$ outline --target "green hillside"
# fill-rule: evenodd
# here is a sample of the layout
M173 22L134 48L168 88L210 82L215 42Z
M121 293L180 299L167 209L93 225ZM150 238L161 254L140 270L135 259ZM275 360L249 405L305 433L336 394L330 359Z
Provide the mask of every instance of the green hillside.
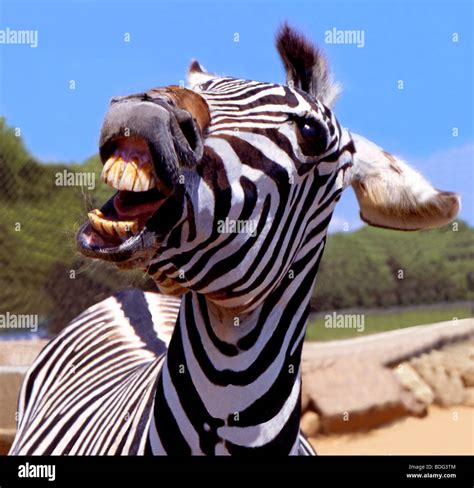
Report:
M333 234L328 237L325 255L322 261L312 304L314 310L326 310L356 307L384 307L402 305L424 304L465 300L471 298L474 287L474 230L461 221L452 223L439 229L414 232L400 232L369 227L365 227L354 232Z
M84 259L75 249L74 235L78 227L84 220L88 209L99 206L114 191L99 182L100 164L96 155L80 165L39 164L27 151L20 137L0 117L0 313L38 314L44 327L53 333L88 306L106 297L115 291L131 286L154 289L153 282L138 272L119 272L114 266ZM359 307L368 308L467 300L474 284L474 230L460 221L456 233L450 225L442 229L415 233L403 233L366 227L355 232L330 235L311 306L316 311ZM56 175L65 170L79 172L93 172L96 176L96 188L92 191L79 186L56 186ZM403 279L397 279L399 270L403 270Z

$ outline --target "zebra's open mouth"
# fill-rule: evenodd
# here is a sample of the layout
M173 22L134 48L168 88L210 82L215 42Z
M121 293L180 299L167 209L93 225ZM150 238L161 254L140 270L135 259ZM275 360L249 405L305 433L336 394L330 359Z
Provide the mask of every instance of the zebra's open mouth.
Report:
M145 192L158 186L158 180L155 175L152 162L152 157L146 141L136 137L121 137L109 143L110 149L110 155L105 162L101 176L102 181L119 190L123 190L135 192Z
M102 243L104 245L119 245L127 239L136 235L144 228L146 222L162 204L164 200L164 196L156 189L154 189L138 194L128 191L120 191L116 193L112 199L112 206L106 206L101 209L95 209L88 213L89 222L91 226L90 242Z
M102 258L106 254L117 254L142 236L147 222L166 200L165 194L161 191L159 178L155 175L151 154L145 140L134 137L127 138L123 137L114 141L113 148L104 158L104 165L101 176L102 181L119 191L99 209L94 209L88 213L88 222L81 227L78 234L78 242L79 248L84 254L95 257L99 252Z
M164 201L165 196L160 190L159 180L155 174L153 167L151 154L145 140L134 137L132 138L121 138L114 141L113 150L105 162L101 176L102 181L119 190L112 199L112 208L107 208L106 213L102 210L95 209L88 213L91 228L104 239L112 244L119 244L128 238L138 234L148 220Z
M99 151L103 167L101 178L104 182L119 191L101 208L92 210L88 215L88 222L81 227L77 235L78 250L86 256L112 261L117 263L145 261L177 223L183 211L185 187L180 178L183 169L192 170L203 155L203 142L200 128L190 112L181 108L166 94L160 92L151 97L143 93L124 97L113 97L103 123L99 140Z

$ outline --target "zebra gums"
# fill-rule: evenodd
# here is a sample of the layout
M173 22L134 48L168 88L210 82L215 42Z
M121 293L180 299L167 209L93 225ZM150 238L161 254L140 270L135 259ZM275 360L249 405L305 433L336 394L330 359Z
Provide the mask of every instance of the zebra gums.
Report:
M119 191L99 210L93 210L76 236L80 251L87 256L113 262L120 268L142 268L152 276L163 294L126 290L84 311L44 348L26 376L20 393L18 431L11 454L233 454L310 454L314 452L299 431L301 370L300 361L308 314L308 305L334 207L345 187L353 185L363 220L372 225L404 230L435 227L451 221L460 209L456 194L435 190L424 178L399 159L341 126L330 109L338 93L322 53L304 37L284 24L277 36L277 47L286 70L287 86L211 75L194 60L188 72L188 88L170 86L112 99L101 131L100 156L104 165L102 179Z

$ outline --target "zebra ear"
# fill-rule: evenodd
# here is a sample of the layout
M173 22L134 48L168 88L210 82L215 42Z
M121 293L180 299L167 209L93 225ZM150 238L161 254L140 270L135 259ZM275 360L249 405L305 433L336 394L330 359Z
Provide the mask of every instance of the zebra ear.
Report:
M190 89L195 89L199 85L216 77L216 75L207 72L205 68L204 68L197 60L193 59L188 69L187 76L187 84Z
M280 28L276 38L276 46L284 65L288 85L296 87L308 93L329 107L333 106L340 92L340 85L333 82L328 63L323 53L310 41L286 23Z
M385 151L370 141L356 134L351 133L356 151L353 157L353 165L346 176L354 189L359 203L361 219L372 226L403 230L414 230L437 227L446 224L456 217L460 208L460 197L454 193L437 190L420 174L400 159Z

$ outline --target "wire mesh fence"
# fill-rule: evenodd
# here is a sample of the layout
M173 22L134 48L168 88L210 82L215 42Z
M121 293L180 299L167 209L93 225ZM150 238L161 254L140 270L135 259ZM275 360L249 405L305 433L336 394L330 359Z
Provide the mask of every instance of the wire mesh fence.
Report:
M81 165L69 165L41 164L33 160L24 149L21 138L0 119L0 326L0 334L55 333L86 308L117 291L132 286L150 290L154 285L140 272L118 271L113 265L87 260L77 252L75 244L75 230L85 221L88 210L103 203L111 192L99 182L100 163L96 157Z

